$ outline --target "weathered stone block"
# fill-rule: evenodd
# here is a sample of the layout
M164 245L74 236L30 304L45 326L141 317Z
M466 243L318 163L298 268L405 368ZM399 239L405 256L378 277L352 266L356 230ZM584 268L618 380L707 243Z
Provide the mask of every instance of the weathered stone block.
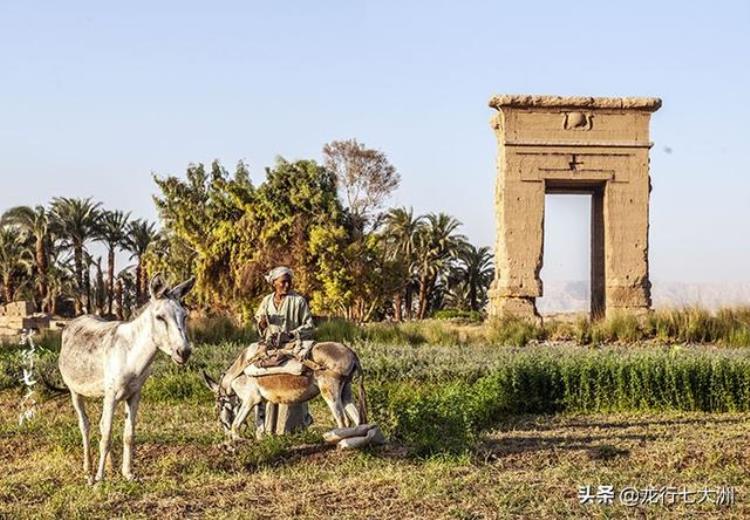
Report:
M0 316L0 328L5 328L19 331L25 329L40 329L38 330L49 328L50 318L47 316L33 316L29 317L17 316Z
M4 315L9 316L28 316L32 315L35 311L33 303L28 301L17 301L15 302L6 303L3 307L4 309Z

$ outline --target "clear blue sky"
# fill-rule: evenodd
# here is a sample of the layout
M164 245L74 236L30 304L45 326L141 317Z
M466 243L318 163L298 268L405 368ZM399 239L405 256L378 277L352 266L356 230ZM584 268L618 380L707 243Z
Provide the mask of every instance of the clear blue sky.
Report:
M653 117L651 254L652 278L666 280L747 280L750 263L750 138L750 1L693 3L683 2L257 2L1 2L0 7L0 209L23 203L45 203L54 195L89 196L142 217L154 218L152 173L181 174L189 162L209 162L216 157L231 169L240 158L250 164L256 183L277 154L290 158L319 158L323 143L351 136L386 152L404 179L391 204L412 205L417 212L446 211L463 221L464 231L476 244L494 244L493 194L495 149L487 101L494 93L538 93L603 96L662 96L665 106ZM547 277L562 279L585 279L588 253L586 203L574 198L549 200Z

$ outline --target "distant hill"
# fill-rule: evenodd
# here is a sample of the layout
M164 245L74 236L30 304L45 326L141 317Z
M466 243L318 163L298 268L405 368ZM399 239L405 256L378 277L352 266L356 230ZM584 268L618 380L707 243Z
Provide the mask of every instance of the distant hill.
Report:
M653 281L652 296L655 308L697 305L712 310L725 306L750 305L750 282L706 282L690 283ZM552 281L544 283L544 297L537 300L537 305L540 313L545 314L560 312L567 312L586 311L589 307L589 283L585 281Z

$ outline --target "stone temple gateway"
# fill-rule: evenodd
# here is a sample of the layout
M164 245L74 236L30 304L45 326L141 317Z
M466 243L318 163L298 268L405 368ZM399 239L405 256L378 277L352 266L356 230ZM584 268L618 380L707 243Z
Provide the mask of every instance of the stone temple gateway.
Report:
M491 98L489 105L497 110L491 122L498 141L497 178L495 197L497 225L496 274L490 292L490 317L509 315L537 319L536 298L542 296L543 290L540 274L543 258L545 194L591 194L591 313L594 318L620 312L644 314L651 307L648 255L649 205L650 184L649 169L649 126L651 113L661 108L661 100L657 98L610 98L501 95Z

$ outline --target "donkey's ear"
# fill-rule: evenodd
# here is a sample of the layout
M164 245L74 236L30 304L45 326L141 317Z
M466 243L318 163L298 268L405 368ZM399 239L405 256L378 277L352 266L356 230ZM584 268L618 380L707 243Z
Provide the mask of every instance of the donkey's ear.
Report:
M195 277L192 277L187 280L179 284L169 291L169 297L179 301L192 289L195 283Z
M159 299L163 297L169 289L168 286L159 272L150 280L150 293L151 299Z
M219 387L218 383L209 376L205 370L203 370L202 373L204 381L206 385L214 394L218 394Z

